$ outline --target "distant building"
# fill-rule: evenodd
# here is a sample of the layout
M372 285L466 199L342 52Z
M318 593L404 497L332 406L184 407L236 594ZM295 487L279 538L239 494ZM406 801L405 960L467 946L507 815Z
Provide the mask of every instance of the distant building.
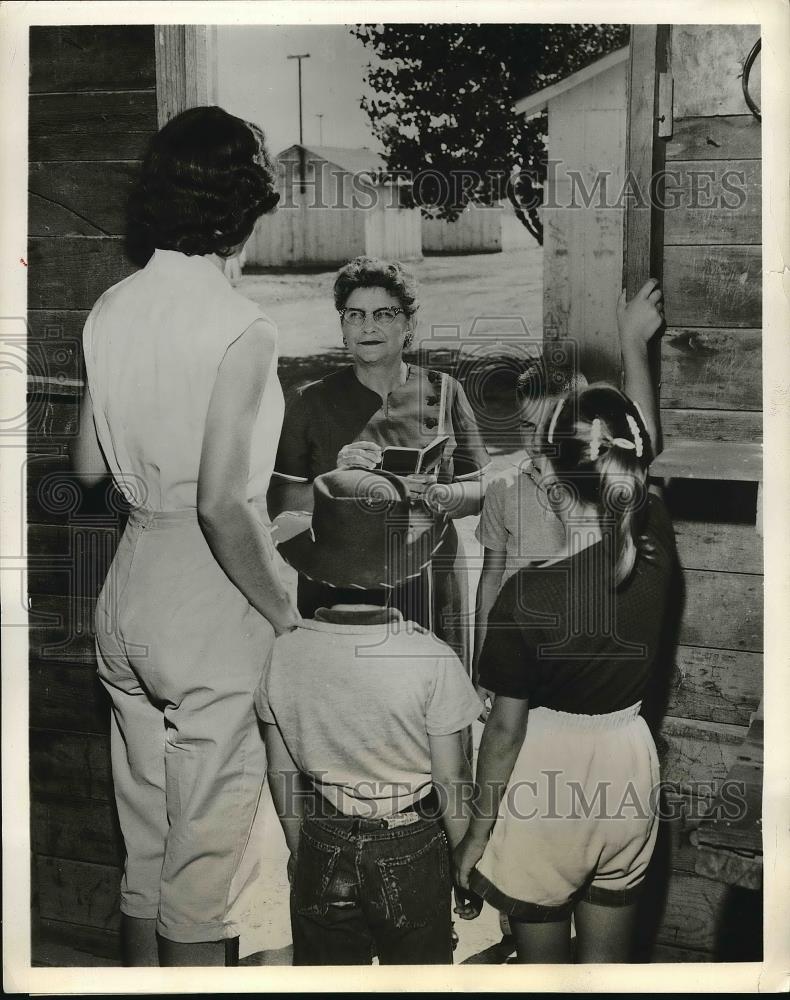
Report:
M460 254L497 253L502 251L502 218L503 210L499 205L487 206L470 203L454 222L435 218L422 217L422 248L425 253L444 254Z
M413 260L422 257L420 209L404 207L403 185L388 176L385 160L367 147L352 149L294 144L276 156L280 205L274 214L260 219L246 248L248 265L275 267L337 266L358 255L365 254L386 259Z

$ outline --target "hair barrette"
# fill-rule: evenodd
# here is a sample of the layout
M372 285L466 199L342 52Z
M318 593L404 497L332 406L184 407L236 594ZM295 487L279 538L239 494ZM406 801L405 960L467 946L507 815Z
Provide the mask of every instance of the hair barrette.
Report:
M633 437L633 445L637 457L641 458L644 450L643 442L639 427L636 420L631 414L626 414L626 420Z
M589 449L589 460L594 461L598 458L603 440L602 425L600 418L596 417L591 422Z

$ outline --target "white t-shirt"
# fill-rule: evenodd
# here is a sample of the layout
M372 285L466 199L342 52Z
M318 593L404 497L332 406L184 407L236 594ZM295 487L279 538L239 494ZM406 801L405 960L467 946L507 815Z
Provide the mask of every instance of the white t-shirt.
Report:
M531 460L525 456L523 461L507 468L490 482L486 490L482 512L475 534L478 541L485 547L494 551L507 553L502 583L520 569L554 557L564 549L565 534L562 522L550 508L545 495L532 475L533 469Z
M256 706L263 722L277 725L295 763L333 805L346 814L369 817L385 816L401 811L423 797L432 787L429 737L460 732L478 717L482 706L462 664L451 648L427 631L391 612L395 620L384 624L346 624L310 619L294 632L279 638L255 696Z

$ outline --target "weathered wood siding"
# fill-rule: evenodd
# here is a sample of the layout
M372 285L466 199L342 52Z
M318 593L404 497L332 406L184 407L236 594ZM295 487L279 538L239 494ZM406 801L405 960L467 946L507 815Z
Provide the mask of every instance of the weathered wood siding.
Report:
M681 25L670 28L668 69L674 81L673 132L658 151L666 170L662 198L652 223L651 270L663 279L667 324L660 353L660 398L666 453L697 455L699 441L711 441L710 460L702 471L697 461L678 474L667 494L674 522L684 580L674 644L653 709L666 794L679 808L663 855L655 859L654 914L656 921L653 957L665 952L702 960L736 958L724 944L738 914L731 888L697 874L689 837L739 753L762 694L763 607L762 540L755 525L758 469L744 472L730 461L740 449L752 457L749 444L761 440L761 127L744 103L740 80L743 62L760 32L756 26ZM759 59L752 77L752 92L759 103Z
M30 750L33 941L51 936L108 957L117 955L118 899L122 846L112 799L109 757L109 704L96 678L92 631L93 606L116 545L123 518L109 485L84 494L70 476L67 449L78 428L82 373L81 332L88 311L103 290L135 269L124 250L125 206L147 142L157 126L154 26L116 27L33 27L30 32L29 211L28 589L30 600Z
M483 206L470 204L455 221L451 222L436 218L423 217L421 221L422 237L422 248L424 253L447 254L482 253L497 253L502 251L502 220L503 210L501 206Z
M615 306L622 283L623 249L623 191L625 180L626 64L617 64L548 102L548 145L549 167L543 216L544 232L544 338L569 338L581 345L583 370L589 379L609 377L619 364Z

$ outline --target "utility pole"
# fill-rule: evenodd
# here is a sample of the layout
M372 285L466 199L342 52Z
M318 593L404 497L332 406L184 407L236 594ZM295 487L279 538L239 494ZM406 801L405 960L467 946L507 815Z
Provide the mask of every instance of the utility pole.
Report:
M299 140L300 146L303 145L303 127L302 104L302 71L301 69L302 59L309 58L311 54L302 54L288 55L287 59L294 59L298 60L298 87L299 109Z
M323 141L322 120L325 114L321 113L317 113L315 116L319 122L319 145L323 145Z

